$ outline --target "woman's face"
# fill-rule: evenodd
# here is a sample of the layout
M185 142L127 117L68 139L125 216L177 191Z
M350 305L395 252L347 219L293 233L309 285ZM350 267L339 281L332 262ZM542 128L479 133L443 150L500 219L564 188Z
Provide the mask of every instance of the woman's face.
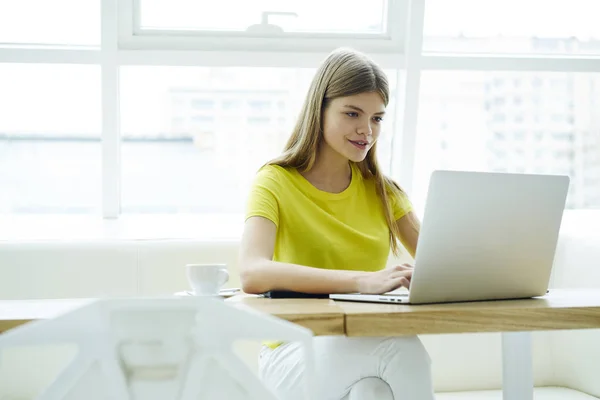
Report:
M325 144L340 155L353 162L359 162L364 160L368 152L379 136L382 122L385 111L385 105L380 95L376 92L368 92L355 95L333 99L324 110L323 133Z

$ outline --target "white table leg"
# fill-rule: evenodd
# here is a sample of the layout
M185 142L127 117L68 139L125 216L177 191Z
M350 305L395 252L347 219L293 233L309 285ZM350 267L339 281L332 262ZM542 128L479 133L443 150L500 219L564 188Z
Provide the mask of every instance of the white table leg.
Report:
M533 377L532 344L532 337L530 332L502 332L503 372L503 400L533 400L533 388L534 384Z

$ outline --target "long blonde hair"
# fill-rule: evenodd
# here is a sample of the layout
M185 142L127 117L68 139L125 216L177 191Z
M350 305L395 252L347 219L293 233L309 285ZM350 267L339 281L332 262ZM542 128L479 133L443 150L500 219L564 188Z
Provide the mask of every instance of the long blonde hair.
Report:
M381 97L386 107L389 101L389 86L386 76L380 67L362 53L350 49L342 48L334 51L328 56L316 72L311 84L298 119L281 156L269 162L268 164L294 168L304 172L310 170L315 164L319 144L323 139L323 113L329 102L335 98L350 96L367 92L377 92ZM357 164L362 176L366 179L375 179L377 193L383 204L383 208L390 234L390 246L394 254L398 254L399 231L394 219L391 203L390 196L399 196L402 191L398 185L382 173L377 161L376 152L377 142L369 151L365 159Z

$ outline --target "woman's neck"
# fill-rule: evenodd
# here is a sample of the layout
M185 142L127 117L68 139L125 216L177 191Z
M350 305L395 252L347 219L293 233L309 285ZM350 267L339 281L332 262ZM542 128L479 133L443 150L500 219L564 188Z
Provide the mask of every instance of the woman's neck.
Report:
M312 168L308 171L301 174L314 186L321 190L333 193L339 193L346 189L350 184L352 176L352 172L350 162L345 158L324 145L317 154L316 160Z

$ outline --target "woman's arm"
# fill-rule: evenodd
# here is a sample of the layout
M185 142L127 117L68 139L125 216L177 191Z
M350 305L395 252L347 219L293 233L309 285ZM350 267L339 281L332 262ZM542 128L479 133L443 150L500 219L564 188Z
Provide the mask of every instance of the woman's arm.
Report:
M243 292L259 294L272 290L285 290L308 293L351 293L355 292L370 293L382 293L393 290L399 287L408 285L412 272L402 266L376 272L362 272L339 270L330 270L272 261L276 237L276 225L271 221L262 217L251 217L246 222L241 244L239 265Z
M414 212L411 211L396 221L396 223L400 233L400 240L405 248L410 254L414 259L416 252L420 227L420 222L418 218Z

